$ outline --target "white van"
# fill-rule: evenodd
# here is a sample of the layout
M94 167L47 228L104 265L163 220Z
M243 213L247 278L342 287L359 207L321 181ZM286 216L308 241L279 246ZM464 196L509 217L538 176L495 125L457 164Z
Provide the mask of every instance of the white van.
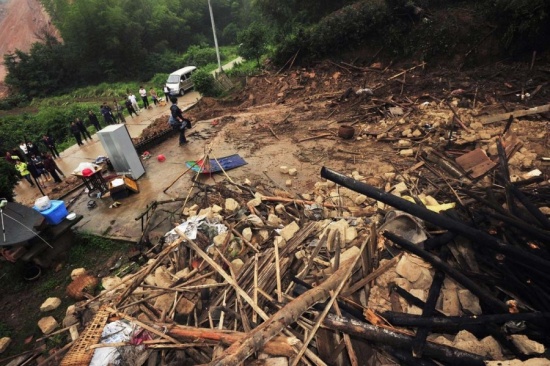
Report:
M174 72L170 74L166 82L167 85L170 89L170 95L184 95L185 91L193 88L194 86L193 82L191 78L192 73L196 70L196 66L188 66Z

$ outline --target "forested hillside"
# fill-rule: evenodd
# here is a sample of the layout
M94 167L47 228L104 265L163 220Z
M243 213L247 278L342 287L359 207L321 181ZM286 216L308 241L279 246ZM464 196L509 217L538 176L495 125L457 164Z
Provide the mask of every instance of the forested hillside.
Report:
M550 32L550 2L543 0L465 0L459 1L425 0L337 0L333 1L293 0L210 0L220 45L240 44L242 55L252 60L267 57L280 66L293 57L295 64L327 58L347 58L366 63L372 55L393 59L413 58L428 61L433 65L439 62L457 61L463 65L475 64L489 57L516 56L544 50L548 45L545 35ZM178 1L174 0L42 0L61 36L62 41L48 34L28 52L17 52L3 56L9 73L6 80L12 92L27 100L65 92L74 87L123 80L149 80L155 73L168 72L185 64L201 66L209 62L215 62L215 56L208 48L214 46L207 0ZM191 49L194 57L183 57L183 53Z

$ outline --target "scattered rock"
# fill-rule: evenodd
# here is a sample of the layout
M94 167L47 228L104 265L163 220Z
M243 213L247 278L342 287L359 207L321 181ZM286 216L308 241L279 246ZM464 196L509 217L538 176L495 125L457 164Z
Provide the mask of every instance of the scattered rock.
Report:
M491 336L488 336L480 340L480 342L483 346L487 353L491 358L495 360L499 360L503 358L502 349L498 342Z
M72 271L70 275L71 279L72 280L73 280L78 277L87 273L85 269L86 268L77 268L73 270Z
M529 339L526 335L511 335L512 341L521 352L527 355L541 354L545 352L545 348L543 344L537 342Z
M288 174L291 176L296 176L298 173L297 169L293 168L291 168L290 170L289 168Z
M399 261L396 267L396 272L402 277L406 279L410 282L413 283L419 279L421 274L419 266L410 260L410 255L406 254L405 253Z
M173 304L175 299L173 293L167 293L157 297L154 301L154 308L158 310L162 313L163 312L168 313L172 307Z
M228 232L224 232L226 233L222 233L214 237L213 240L214 244L219 247L220 246L224 244L228 235L232 235Z
M11 342L11 338L9 337L4 337L0 338L0 354L4 352L10 344Z
M162 287L166 287L166 288L170 287L173 282L173 279L170 273L165 266L159 266L159 267L155 269L155 274L154 274L156 286Z
M59 298L55 297L50 297L44 301L40 307L40 311L43 312L47 312L56 309L61 304L61 300Z
M298 224L294 221L282 229L281 228L280 234L286 241L290 240L300 228Z
M233 270L236 273L234 274L238 274L241 270L244 265L244 262L239 258L235 259L231 262L231 263Z
M354 201L356 205L360 205L366 202L367 201L367 197L366 196L361 194L356 197Z
M240 206L238 202L232 198L227 198L225 201L225 210L228 212L232 213L236 211L240 208Z
M275 236L273 240L274 240L274 245L275 245L279 248L284 248L286 245L286 241L283 237L279 236Z
M42 332L44 334L48 334L55 330L59 325L53 316L48 316L48 317L44 317L39 320L38 322L38 326Z
M196 304L191 301L185 297L182 297L178 302L176 306L176 313L182 315L188 315L192 314L194 309L195 309Z
M458 296L458 292L457 289L448 289L444 288L441 292L442 302L442 312L449 316L456 316L460 315L460 304Z
M272 226L279 226L282 222L282 221L277 215L273 214L269 214L267 219L267 223Z
M251 228L247 227L242 231L242 236L243 236L245 240L250 241L252 238L253 233L252 232Z
M247 202L247 206L255 207L260 206L262 202L260 198L256 198L252 199Z
M458 294L460 302L462 309L466 310L475 315L483 314L479 303L479 299L468 290L466 289L462 289L458 290Z
M414 155L414 150L412 149L404 149L399 152L400 155L406 157L410 157Z
M116 287L122 283L122 281L119 277L115 276L111 276L113 277L104 277L102 280L102 287L106 290L110 290Z

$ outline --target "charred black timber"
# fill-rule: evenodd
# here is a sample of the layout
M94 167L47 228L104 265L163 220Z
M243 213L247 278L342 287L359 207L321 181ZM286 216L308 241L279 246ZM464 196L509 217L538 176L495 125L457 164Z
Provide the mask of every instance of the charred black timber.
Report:
M510 185L510 191L520 202L537 220L545 229L550 229L550 221L525 195L520 189L513 185Z
M397 348L410 350L414 339L412 336L398 333L386 328L379 327L366 323L329 314L323 322L323 326L333 330L349 334L377 344L383 344ZM425 347L424 355L449 365L470 365L475 366L480 365L484 365L483 357L451 347L428 342Z
M422 358L416 358L411 355L408 351L384 345L378 345L378 347L384 351L392 356L399 361L399 365L412 366L438 366L439 364L434 362L430 359Z
M396 196L385 192L377 188L353 179L326 167L321 168L321 176L338 184L403 211L415 216L432 224L457 233L471 240L474 244L488 246L494 250L505 254L514 256L528 264L545 270L550 267L550 261L543 259L536 255L519 248L508 245L485 232L476 229L462 222L434 212Z
M383 235L387 238L400 246L405 250L420 257L432 265L436 269L443 271L479 298L481 302L490 308L495 312L505 312L508 310L508 306L493 296L488 294L488 290L481 287L476 283L456 269L446 263L436 256L420 248L414 244L390 232L384 232Z
M402 297L410 304L419 308L423 308L424 307L426 303L422 300L413 295L406 290L397 285L393 284L395 285L392 285L391 290L396 292ZM446 315L436 309L435 314L440 317L445 317Z
M531 236L531 237L542 241L548 243L550 242L550 232L542 230L523 221L515 217L512 217L495 212L494 213L484 209L481 209L480 211L494 218L504 222L522 230L524 234Z
M502 324L511 321L516 322L525 321L540 325L542 322L546 323L550 322L550 312L511 313L470 316L438 316L427 318L420 315L400 313L396 312L387 311L380 314L394 326L409 327L415 327L428 326L436 328L439 330L446 330L451 331L463 329L468 326L474 325L497 324Z
M539 183L543 182L545 180L543 175L539 175L541 176L537 176L522 180L514 182L512 184L517 187L521 187L531 185L529 184Z
M432 317L435 311L435 307L440 293L441 287L445 278L445 272L441 270L436 270L429 290L427 299L421 315L424 318ZM431 327L427 326L420 326L417 330L413 343L412 351L414 357L421 358L425 347L427 337L431 331ZM439 259L444 263L447 259L450 252L448 248L444 246L441 250Z
M425 241L419 245L423 245L424 249L428 250L437 249L453 240L458 236L455 232L448 231L447 232L438 236L434 236L425 240Z
M507 339L500 328L491 324L479 325L476 324L472 325L467 324L457 329L452 330L467 330L479 337L488 334L492 335L501 345L506 347L514 353L519 358L521 355L516 346ZM396 285L391 288L412 305L422 308L426 306L425 302L419 299L402 288ZM434 313L437 314L439 318L446 318L446 315L434 309ZM443 329L443 331L448 333L452 329ZM434 327L438 332L440 330L435 324Z

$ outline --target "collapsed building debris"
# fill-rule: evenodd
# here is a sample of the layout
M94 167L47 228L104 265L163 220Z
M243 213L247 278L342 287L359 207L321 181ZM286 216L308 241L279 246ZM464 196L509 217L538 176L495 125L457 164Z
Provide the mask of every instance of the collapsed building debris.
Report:
M410 201L404 194L415 194L411 188L382 190L364 183L366 179L355 172L350 177L324 167L320 175L326 179L302 199L274 196L272 191L225 181L212 186L198 183L203 192L202 205L188 204L185 208L186 219L144 252L148 262L136 272L122 277L104 277L102 293L77 303L63 323L66 328L78 324L84 312L94 325L109 313L108 325L114 321L132 324L132 329L125 338L105 342L105 319L91 333L85 330L66 352L61 365L94 364L93 357L112 355L134 364L155 364L158 358L183 364L237 365L251 357L263 359L262 364L369 364L357 360L365 355L401 362L483 365L486 360L526 359L545 356L549 341L546 331L550 315L545 271L549 262L545 239L549 235L547 218L529 198L510 182L492 194L498 218L491 206L471 216L463 216L474 200L450 210L437 212L438 201L425 197ZM509 204L522 214L518 217L495 203L511 192ZM394 210L405 211L409 216L394 216L398 224L391 224L388 214ZM351 214L373 206L378 208L360 218ZM502 217L515 223L512 227L499 227ZM548 190L548 184L538 186L539 191ZM97 353L101 348L117 351Z
M517 113L492 113L485 117L475 106L480 104L481 91L455 89L442 99L423 94L415 98L396 93L384 99L378 95L381 87L415 69L389 77L377 73L379 82L353 92L341 86L347 72L324 76L306 69L293 72L290 77L252 78L249 85L267 82L280 85L280 92L272 95L282 105L297 93L308 94L301 110L330 120L322 129L314 127L292 137L296 143L338 138L335 127L343 123L354 126L354 136L321 156L316 149L300 151L301 160L317 164L326 156L344 156L349 161L369 161L370 157L354 144L366 140L384 144L386 151L395 151L395 159L373 162L379 169L368 166L345 170L345 174L326 168L320 172L323 179L296 195L281 187L265 172L269 182L227 180L211 185L193 178L194 188L188 197L155 202L140 216L143 233L141 252L131 257L141 265L133 273L103 278L101 294L91 294L90 280L79 279L70 292L79 300L62 323L64 331L77 324L81 335L59 351L56 359L67 365L78 356L92 360L94 350L108 349L120 359L136 364L263 364L270 365L440 364L481 365L489 361L547 363L549 314L548 263L550 183L546 174L534 172L538 155L518 135L516 117L544 112L544 108ZM158 206L183 201L182 216L172 231L156 238L149 236ZM260 138L283 140L298 117L290 112L270 126L250 121ZM122 339L110 339L106 324L135 327ZM279 173L293 177L303 173L289 164L280 167ZM250 94L240 106L249 108L259 102L259 95ZM333 85L335 90L325 93L312 93L321 82ZM532 137L541 140L546 136L542 125ZM315 108L317 102L325 104L326 109Z

